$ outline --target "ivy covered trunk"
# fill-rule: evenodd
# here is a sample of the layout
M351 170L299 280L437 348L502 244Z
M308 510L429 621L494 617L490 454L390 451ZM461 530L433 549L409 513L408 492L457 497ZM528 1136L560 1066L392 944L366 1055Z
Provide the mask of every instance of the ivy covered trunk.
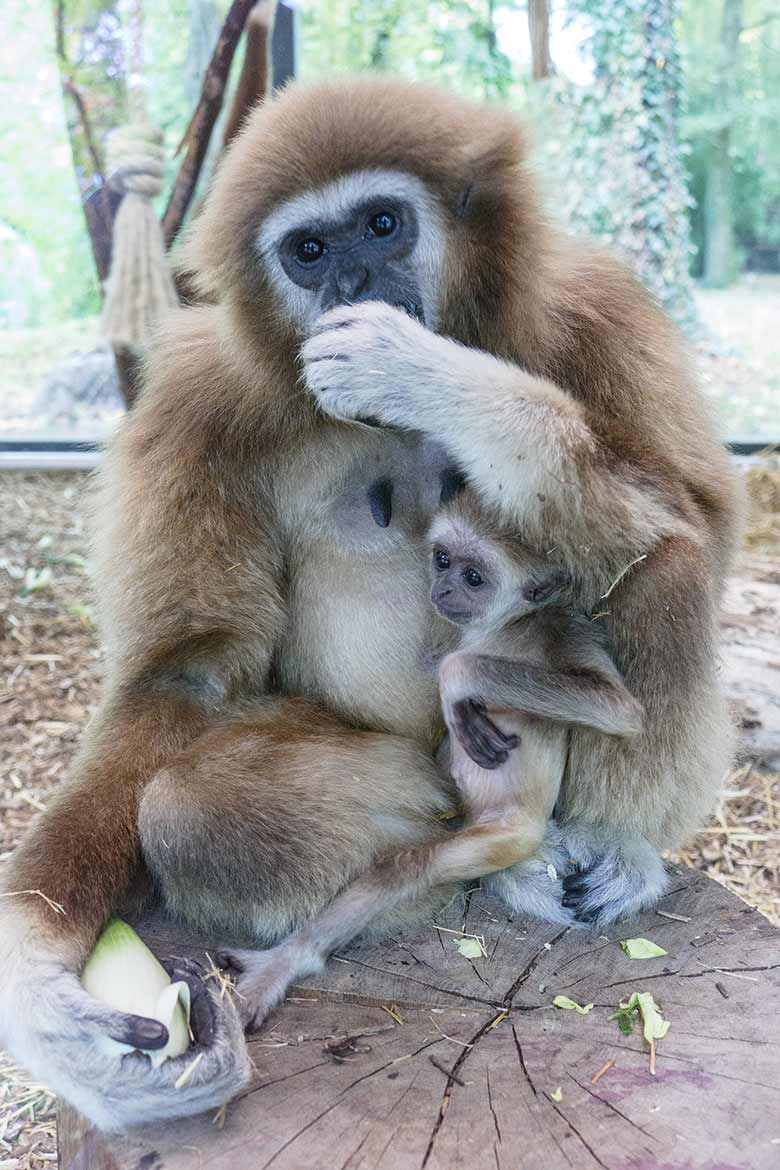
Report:
M575 6L591 24L595 79L586 96L569 97L582 112L589 134L579 180L585 194L583 214L574 207L572 218L619 250L652 293L683 326L692 327L695 319L689 264L691 249L688 218L689 201L678 129L682 93L680 60L674 29L678 0L578 0Z
M713 132L711 148L708 153L703 206L704 218L704 260L703 283L709 287L722 288L733 282L736 271L734 232L732 135L735 113L739 44L742 21L742 0L724 0L721 33L719 81L719 101L723 107L723 123Z

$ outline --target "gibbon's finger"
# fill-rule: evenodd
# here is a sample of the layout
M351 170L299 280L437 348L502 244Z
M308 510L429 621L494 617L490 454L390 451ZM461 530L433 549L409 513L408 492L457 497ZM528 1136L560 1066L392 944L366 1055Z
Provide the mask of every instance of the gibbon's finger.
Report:
M116 1010L95 998L83 988L78 978L70 973L64 973L59 977L62 991L62 1010L70 1017L90 1025L117 1042L146 1050L163 1048L168 1041L168 1031L164 1024L154 1019Z
M247 952L245 957L241 950L224 949L217 952L215 959L216 963L221 969L238 974L243 974L247 967L249 954L255 952Z
M110 1038L118 1042L143 1050L155 1050L163 1047L167 1044L169 1036L167 1028L157 1020L128 1014L112 1013L112 1018L106 1022L105 1031Z
M456 721L456 734L464 749L479 766L489 770L494 770L506 762L510 750L517 746L519 739L514 735L507 735L499 730L487 716L483 707L472 700L464 700L455 705Z
M184 967L172 962L164 965L173 982L184 981L190 989L190 1026L195 1042L200 1045L207 1046L213 1042L216 1029L215 1010L214 1004L202 977L195 968L195 964Z
M367 308L371 304L386 307L384 302L378 301L376 302L363 302L359 305L342 305L330 309L317 318L311 330L310 336L314 337L332 330L341 330L362 322L371 310Z

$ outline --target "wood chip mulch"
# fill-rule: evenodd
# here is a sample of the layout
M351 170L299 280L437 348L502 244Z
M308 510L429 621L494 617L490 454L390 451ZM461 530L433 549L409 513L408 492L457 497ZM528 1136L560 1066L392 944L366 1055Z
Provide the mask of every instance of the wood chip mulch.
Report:
M0 479L0 867L6 861L32 818L45 808L51 792L67 774L81 734L99 699L101 659L91 618L90 587L86 570L87 544L83 520L83 494L89 478L83 473L5 472ZM780 558L772 543L751 539L752 548L730 588L725 622L724 682L736 699L744 729L744 762L731 774L713 819L680 858L703 870L758 907L780 926L780 777L760 765L761 748L747 733L771 729L780 709L771 705L780 681ZM55 1161L54 1108L51 1096L0 1054L0 1167L4 1170L43 1170ZM776 521L771 517L754 523L766 525L774 537ZM746 676L752 669L759 672L745 695ZM761 476L761 491L772 501L772 490ZM24 587L38 580L47 587L29 592Z

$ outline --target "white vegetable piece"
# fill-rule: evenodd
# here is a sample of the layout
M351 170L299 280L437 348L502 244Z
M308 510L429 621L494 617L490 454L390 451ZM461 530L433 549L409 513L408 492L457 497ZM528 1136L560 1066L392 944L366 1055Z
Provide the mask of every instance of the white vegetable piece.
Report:
M119 1011L157 1020L166 1026L169 1036L167 1044L161 1049L145 1050L153 1066L158 1067L164 1060L184 1054L189 1046L190 989L184 981L173 982L155 956L131 927L120 919L112 918L99 937L82 973L82 985L95 998ZM105 1037L106 1044L119 1053L134 1051L133 1047Z

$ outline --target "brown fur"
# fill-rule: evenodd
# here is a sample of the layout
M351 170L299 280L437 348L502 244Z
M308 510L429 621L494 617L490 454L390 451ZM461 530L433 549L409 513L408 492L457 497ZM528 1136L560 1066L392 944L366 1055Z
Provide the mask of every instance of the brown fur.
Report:
M523 134L507 112L477 108L433 89L368 77L308 89L296 86L256 112L232 144L190 241L186 258L216 305L173 313L148 361L142 397L114 440L100 476L95 564L108 667L104 709L89 731L70 786L35 827L4 872L7 889L40 889L66 909L58 918L38 896L5 900L1 983L10 998L22 976L39 979L37 952L17 952L17 938L45 940L49 959L76 967L139 864L136 812L144 784L162 768L186 788L187 775L217 818L230 811L208 781L198 738L207 728L239 720L223 743L227 761L241 754L246 798L261 806L269 791L251 722L256 697L280 684L292 662L311 666L305 696L327 701L348 726L398 734L428 750L440 732L434 678L424 678L424 567L416 568L431 507L421 503L387 569L360 592L351 568L371 571L372 558L335 545L323 520L324 503L379 452L402 449L393 432L370 432L323 416L299 379L300 338L271 286L253 245L265 216L287 198L358 167L400 168L419 177L440 199L448 242L438 332L519 366L491 366L483 379L485 355L463 350L478 376L452 405L448 426L430 425L508 522L520 516L540 548L549 539L594 598L639 550L648 558L609 599L608 634L618 667L648 715L642 749L603 746L577 731L561 806L564 819L641 833L658 845L675 843L705 809L726 742L714 688L715 610L735 540L733 479L672 327L630 276L600 253L557 237L540 215L525 164ZM20 1058L33 1065L42 1051L40 1075L99 1119L102 1087L81 1090L91 1077L81 1049L41 1045L32 1017L22 1027L9 998L3 1033ZM327 566L314 626L326 634L339 622L365 624L363 674L358 680L336 643L321 662L309 633L284 648L292 616L305 617L301 580L317 557ZM342 787L334 781L334 812L317 827L322 856L334 860L327 891L344 881ZM320 715L283 701L266 742L305 743ZM158 1087L123 1117L192 1108L199 1073L181 1093ZM542 467L554 451L567 474L522 498L516 476ZM342 726L321 752L336 765L366 745ZM505 455L512 479L487 472L489 452L517 438L517 452ZM416 775L429 809L441 802L442 784L423 766ZM409 681L406 706L396 696L380 711L383 677ZM500 400L498 384L522 388L532 406L530 415ZM303 897L299 880L275 894L282 917ZM296 786L286 831L292 839L304 796ZM388 834L377 834L358 863L388 844ZM49 1019L66 1010L52 982ZM408 829L401 816L395 829L399 848ZM212 825L201 852L221 840ZM213 776L227 782L231 769L215 765ZM331 701L334 678L344 687Z

